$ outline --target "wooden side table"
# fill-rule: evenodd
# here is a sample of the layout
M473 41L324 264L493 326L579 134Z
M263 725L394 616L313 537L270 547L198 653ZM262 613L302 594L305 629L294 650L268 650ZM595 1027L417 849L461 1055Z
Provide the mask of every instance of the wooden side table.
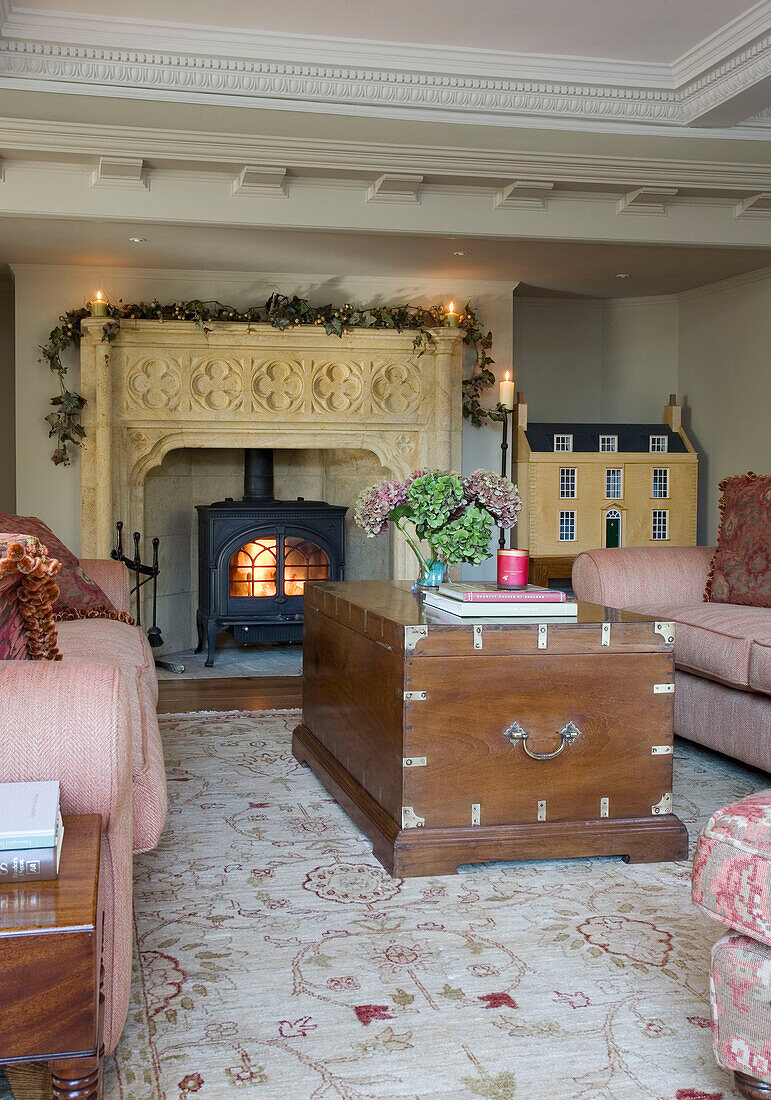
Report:
M0 885L0 1064L47 1061L51 1066L54 1100L100 1100L102 1094L103 1014L102 926L103 920L99 878L101 827L100 815L69 815L64 818L65 831L58 880Z

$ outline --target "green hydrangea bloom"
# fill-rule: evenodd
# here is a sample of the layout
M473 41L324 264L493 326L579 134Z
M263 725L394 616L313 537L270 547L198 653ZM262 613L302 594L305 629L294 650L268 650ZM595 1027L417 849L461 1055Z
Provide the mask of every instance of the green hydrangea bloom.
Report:
M464 486L461 478L453 473L428 472L413 480L408 490L407 503L410 518L415 525L418 537L433 543L436 531L447 524L452 513L464 503Z
M441 560L449 564L466 563L479 564L489 558L493 522L493 518L487 510L470 504L457 518L448 523L440 530L432 533L432 545Z

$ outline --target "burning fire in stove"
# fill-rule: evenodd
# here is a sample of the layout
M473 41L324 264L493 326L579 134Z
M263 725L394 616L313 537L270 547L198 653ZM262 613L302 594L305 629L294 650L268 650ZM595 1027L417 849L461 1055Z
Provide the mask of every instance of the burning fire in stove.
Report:
M231 597L275 597L277 593L279 543L277 539L266 537L243 545L231 558L229 573L229 589ZM329 580L329 560L325 552L313 542L288 536L283 539L283 595L288 596L302 596L306 580Z

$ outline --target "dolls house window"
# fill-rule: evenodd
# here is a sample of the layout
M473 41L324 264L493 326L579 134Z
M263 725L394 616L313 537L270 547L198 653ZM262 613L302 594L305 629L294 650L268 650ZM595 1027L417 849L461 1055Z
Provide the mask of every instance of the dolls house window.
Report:
M652 515L652 540L667 540L669 536L668 529L668 510L654 509Z
M666 435L650 435L649 440L649 451L652 453L664 453L668 451L668 440Z
M577 473L576 468L560 468L560 498L576 498Z
M606 434L599 437L599 450L602 452L618 452L618 436Z
M653 468L652 475L652 496L655 498L669 498L669 468Z
M573 450L573 434L554 434L554 452L565 451L569 452Z
M576 535L576 512L573 510L564 510L559 512L559 541L575 541Z
M621 499L623 495L623 477L621 468L608 468L606 471L606 488L605 493L606 499Z

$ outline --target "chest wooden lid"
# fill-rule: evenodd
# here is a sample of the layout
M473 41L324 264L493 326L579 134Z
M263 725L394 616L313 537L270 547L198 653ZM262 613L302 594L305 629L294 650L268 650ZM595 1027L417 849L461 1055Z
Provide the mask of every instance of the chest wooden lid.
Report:
M547 612L533 620L487 618L483 621L436 622L411 590L410 582L366 581L314 582L305 586L305 605L358 633L396 651L403 651L406 657L522 654L543 651L554 653L662 652L674 650L674 623L654 621L641 615L579 601L577 619L550 619Z

